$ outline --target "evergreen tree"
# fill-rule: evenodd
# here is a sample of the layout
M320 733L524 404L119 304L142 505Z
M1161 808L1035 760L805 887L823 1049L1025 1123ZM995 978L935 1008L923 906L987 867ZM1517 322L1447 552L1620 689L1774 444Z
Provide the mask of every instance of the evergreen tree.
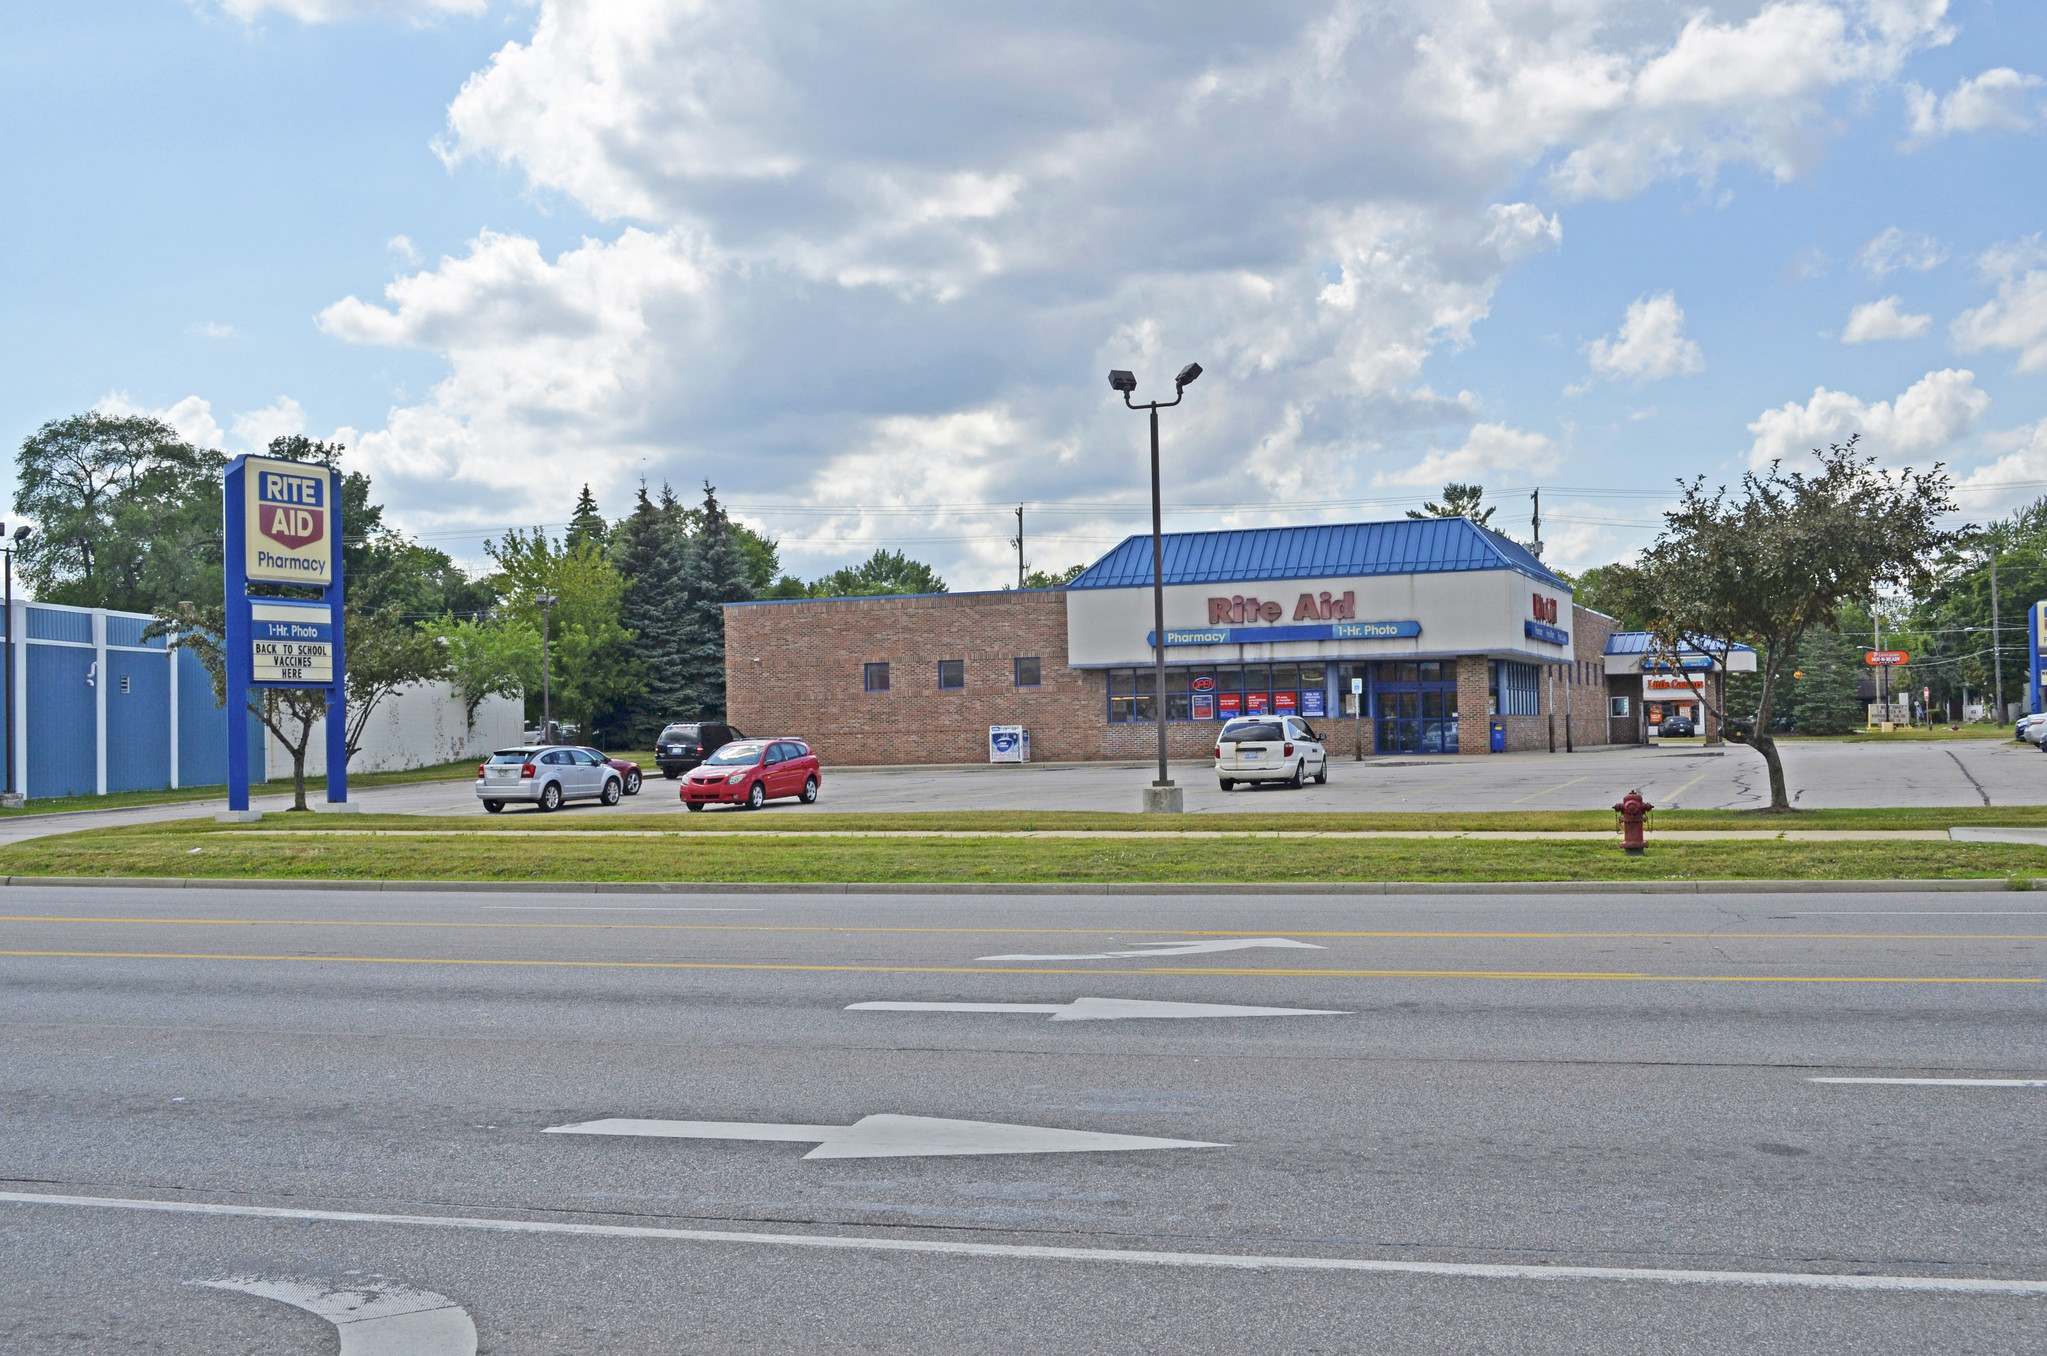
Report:
M564 544L569 551L574 552L588 542L603 547L610 529L592 494L590 487L586 482L582 489L572 515Z
M1814 631L1802 638L1795 653L1795 673L1791 696L1793 727L1799 734L1840 734L1864 727L1868 715L1858 688L1863 668L1860 646L1838 631Z
M633 633L635 650L643 666L646 686L626 702L620 716L634 742L652 740L663 724L686 715L687 694L683 690L687 544L679 534L676 516L664 510L673 499L664 486L662 507L655 504L642 483L633 513L620 523L614 540L613 561L624 582L620 622Z
M1407 519L1418 520L1464 517L1481 526L1488 525L1496 509L1481 508L1484 492L1481 485L1452 482L1444 486L1442 503L1425 502L1422 511L1407 510Z
M706 481L704 505L696 513L698 527L690 541L687 560L681 677L690 715L708 717L722 716L726 713L724 603L753 599L748 558L711 485Z

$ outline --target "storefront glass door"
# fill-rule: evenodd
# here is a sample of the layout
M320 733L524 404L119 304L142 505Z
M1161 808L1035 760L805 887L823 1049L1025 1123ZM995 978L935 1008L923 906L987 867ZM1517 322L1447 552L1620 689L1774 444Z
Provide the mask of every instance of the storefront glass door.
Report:
M1455 661L1383 662L1374 665L1371 695L1375 729L1376 753L1456 753L1458 749L1458 704Z

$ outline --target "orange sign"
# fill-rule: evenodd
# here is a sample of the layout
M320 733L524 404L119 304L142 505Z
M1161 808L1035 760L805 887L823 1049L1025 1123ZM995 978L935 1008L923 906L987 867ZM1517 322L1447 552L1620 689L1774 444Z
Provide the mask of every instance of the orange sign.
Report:
M1892 666L1906 664L1909 659L1909 653L1901 651L1874 651L1865 653L1865 663L1874 666Z

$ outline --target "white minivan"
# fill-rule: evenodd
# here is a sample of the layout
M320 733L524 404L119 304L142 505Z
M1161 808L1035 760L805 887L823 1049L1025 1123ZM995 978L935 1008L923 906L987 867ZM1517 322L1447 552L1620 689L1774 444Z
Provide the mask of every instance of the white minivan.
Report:
M1296 715L1262 715L1229 719L1218 736L1215 750L1216 766L1221 790L1231 791L1238 782L1279 781L1297 788L1310 779L1321 785L1327 781L1327 752L1320 736Z

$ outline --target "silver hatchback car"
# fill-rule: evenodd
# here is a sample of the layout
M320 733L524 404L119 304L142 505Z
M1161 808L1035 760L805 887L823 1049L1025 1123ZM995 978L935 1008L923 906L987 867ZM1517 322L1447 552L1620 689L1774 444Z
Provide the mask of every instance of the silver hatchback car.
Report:
M475 789L487 813L500 813L508 802L534 803L542 811L554 811L570 799L594 798L609 806L618 804L624 792L620 773L590 750L566 745L537 745L496 751L479 766Z

